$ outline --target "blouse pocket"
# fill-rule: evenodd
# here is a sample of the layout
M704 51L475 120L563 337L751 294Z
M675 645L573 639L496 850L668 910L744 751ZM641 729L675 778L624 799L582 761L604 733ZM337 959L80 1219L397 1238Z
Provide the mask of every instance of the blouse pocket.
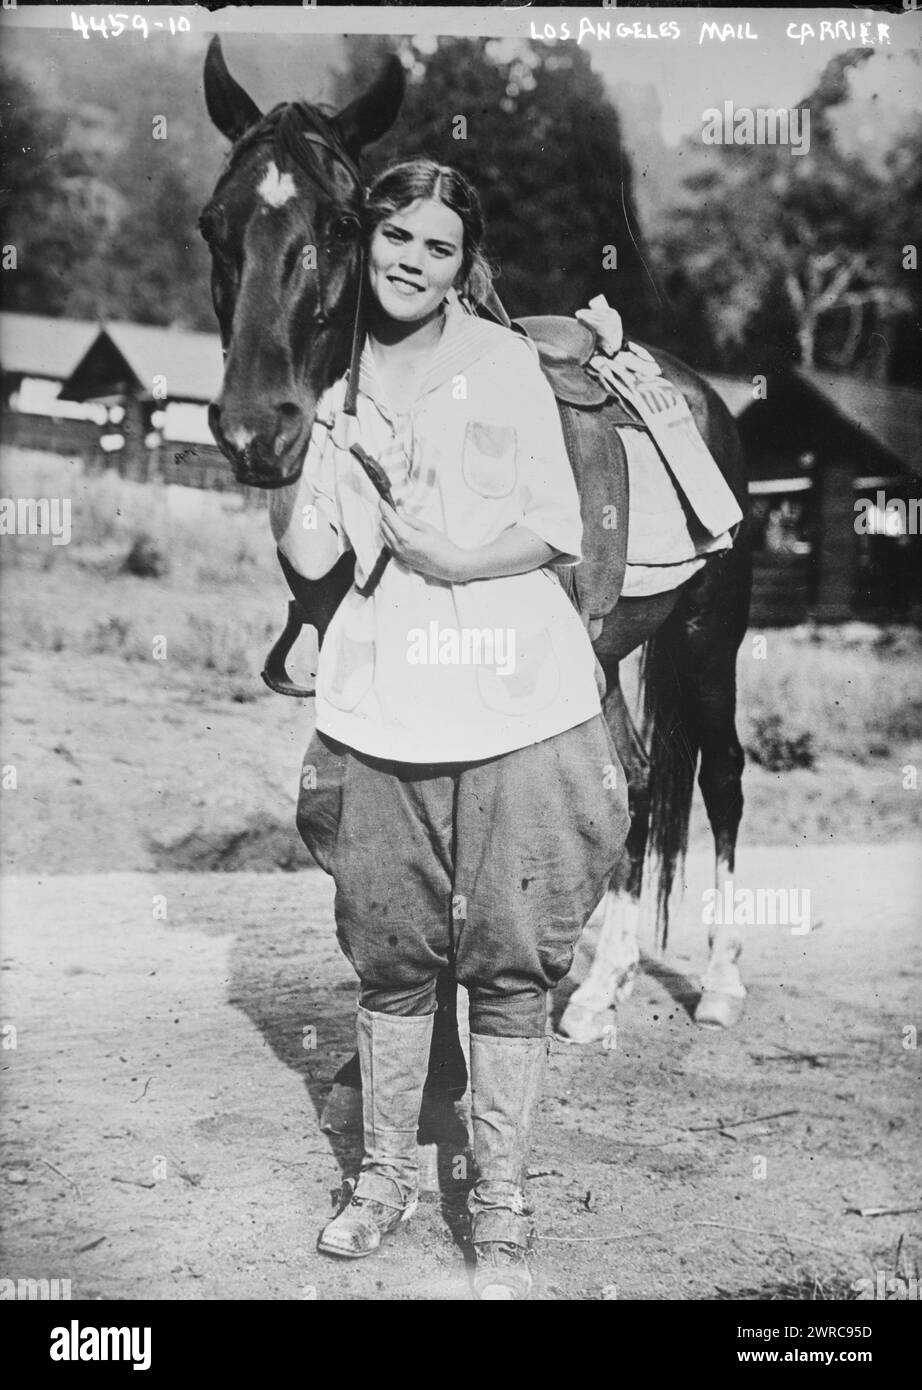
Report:
M515 648L510 644L511 633L507 634L506 671L486 666L478 667L477 676L480 695L487 708L503 714L527 716L546 708L557 696L561 679L560 661L550 630L538 627L515 637Z
M501 498L509 496L513 492L517 479L516 456L517 439L515 427L470 420L466 427L462 458L462 476L469 488L480 496L487 498Z

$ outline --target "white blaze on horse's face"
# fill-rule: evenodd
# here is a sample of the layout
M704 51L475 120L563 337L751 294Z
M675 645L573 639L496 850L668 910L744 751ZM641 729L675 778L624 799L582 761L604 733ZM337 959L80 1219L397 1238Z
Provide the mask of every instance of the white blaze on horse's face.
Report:
M462 265L464 228L459 215L440 202L430 199L418 199L407 207L388 216L375 229L369 250L368 274L371 290L384 312L393 319L406 324L432 318L453 283Z
M257 189L257 194L266 205L273 208L280 208L284 206L296 196L297 191L293 176L289 173L280 173L274 162L270 162L262 180Z

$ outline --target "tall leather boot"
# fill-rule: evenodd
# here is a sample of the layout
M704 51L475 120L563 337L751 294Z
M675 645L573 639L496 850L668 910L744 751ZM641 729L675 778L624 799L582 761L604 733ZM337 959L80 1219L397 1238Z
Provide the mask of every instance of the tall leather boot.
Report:
M318 1241L318 1251L347 1258L360 1258L376 1251L383 1237L412 1215L418 1202L417 1133L422 1094L427 1071L433 1023L432 1015L417 1017L370 1012L359 1006L357 1016L357 1033L362 1085L363 1124L365 1152L358 1181L347 1205L326 1225Z
M481 1300L526 1299L533 1283L528 1262L532 1224L525 1204L525 1171L533 1117L546 1074L549 1041L546 1037L532 1038L495 1037L471 1033L472 1122L476 1180L468 1201L471 1218L471 1234L476 1258L475 1293Z

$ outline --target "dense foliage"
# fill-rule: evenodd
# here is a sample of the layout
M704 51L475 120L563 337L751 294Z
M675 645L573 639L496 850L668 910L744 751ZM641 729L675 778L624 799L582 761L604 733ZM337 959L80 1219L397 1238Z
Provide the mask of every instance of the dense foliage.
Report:
M905 267L903 247L917 243L922 176L922 120L916 119L873 163L842 151L835 137L835 113L849 97L848 71L870 57L860 49L833 59L804 101L812 115L811 148L802 158L781 147L726 145L705 150L698 134L681 146L681 172L641 230L620 118L585 51L573 45L506 45L495 40L458 38L399 43L408 76L407 98L395 129L368 154L369 171L402 154L425 153L465 170L481 190L489 223L488 252L500 271L497 289L510 312L571 312L601 291L621 310L630 333L680 351L698 366L759 372L796 359L912 381L920 369L920 274ZM129 42L101 67L75 66L72 46L30 65L5 60L0 101L3 243L16 247L17 267L3 275L5 308L41 313L214 329L208 286L208 259L194 224L220 165L224 146L203 108L201 53ZM345 40L331 95L341 106L371 81L391 40L365 35ZM316 96L317 66L304 73L302 96ZM300 93L270 84L273 100ZM154 138L158 119L166 121L166 138Z

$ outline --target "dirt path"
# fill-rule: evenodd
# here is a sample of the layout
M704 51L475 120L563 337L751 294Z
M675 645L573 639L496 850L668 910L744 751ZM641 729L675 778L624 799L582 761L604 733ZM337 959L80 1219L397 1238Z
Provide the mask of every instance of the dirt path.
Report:
M344 1266L316 1254L313 1246L349 1152L337 1153L316 1122L330 1077L350 1048L353 979L331 933L331 883L316 870L293 874L115 874L8 878L2 902L5 944L1 1022L15 1027L17 1046L0 1052L7 1079L1 1185L5 1220L0 1277L71 1278L74 1298L464 1299L470 1296L464 1260L434 1191L406 1229L371 1260ZM744 1022L730 1035L697 1031L687 1015L705 946L695 908L708 871L704 857L692 860L687 910L674 933L666 968L650 962L619 1018L616 1050L556 1044L528 1183L539 1221L538 1296L547 1299L712 1298L820 1279L843 1295L851 1281L892 1267L901 1235L903 1265L922 1255L919 1215L861 1218L845 1207L920 1205L913 1118L918 1119L919 1051L904 1047L904 1028L919 1023L919 961L915 943L921 881L912 846L750 851L740 859L739 882L810 885L814 930L803 938L782 927L750 927L744 966L751 990Z

